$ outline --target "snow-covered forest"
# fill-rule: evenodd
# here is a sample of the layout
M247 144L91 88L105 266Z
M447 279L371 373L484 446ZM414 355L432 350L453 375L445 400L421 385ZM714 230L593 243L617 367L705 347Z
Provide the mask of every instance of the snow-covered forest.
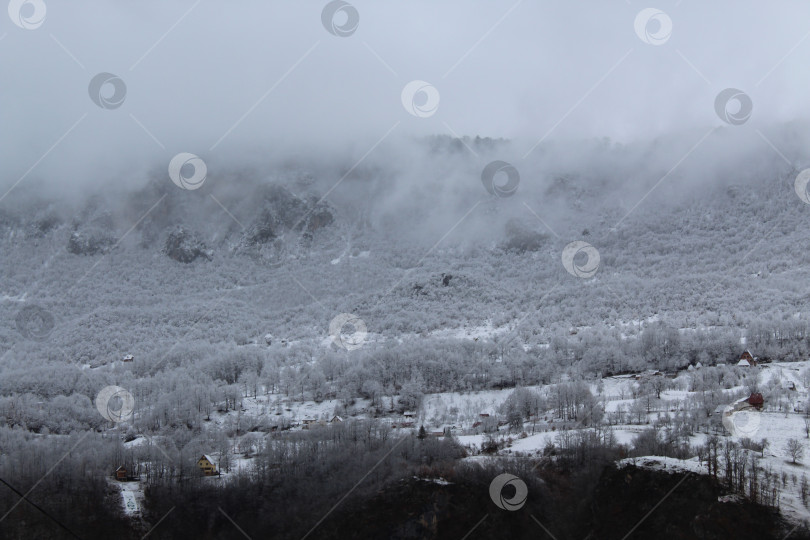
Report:
M770 8L752 1L734 24L719 24L732 5L647 7L587 2L588 9L535 2L410 4L246 2L240 13L202 1L173 6L151 1L124 7L81 2L71 10L44 0L12 0L0 30L0 56L10 76L0 87L4 108L0 136L0 538L732 538L810 538L810 255L806 254L810 173L804 4L793 2Z

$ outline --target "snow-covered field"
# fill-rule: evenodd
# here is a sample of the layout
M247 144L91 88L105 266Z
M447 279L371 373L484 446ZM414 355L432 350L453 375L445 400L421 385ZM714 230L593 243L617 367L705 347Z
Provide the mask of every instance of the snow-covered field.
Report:
M142 503L144 499L144 494L143 489L145 485L141 482L126 482L112 481L110 482L120 490L122 507L125 514L131 517L141 515Z

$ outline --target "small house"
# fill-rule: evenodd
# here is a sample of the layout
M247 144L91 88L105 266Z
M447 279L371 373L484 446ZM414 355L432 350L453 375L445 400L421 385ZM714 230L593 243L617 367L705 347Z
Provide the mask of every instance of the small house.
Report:
M343 418L341 416L337 415L336 415L331 418L330 423L339 423L343 422Z
M114 471L114 475L117 480L122 481L126 481L128 478L127 471L126 467L122 466L120 466Z
M302 429L309 429L315 426L326 426L326 421L322 419L321 420L309 417L302 420Z
M409 418L414 418L416 415L417 414L413 411L404 411L403 414L404 417Z
M197 465L204 474L206 476L212 476L220 474L217 469L216 462L208 455L201 455L203 456L197 460Z
M749 404L757 409L761 409L764 404L764 399L761 393L752 393L746 401Z
M132 354L128 354L123 357L123 362L132 362L134 361L134 357Z
M756 358L751 354L749 350L745 350L740 356L737 366L744 367L753 367L757 365Z

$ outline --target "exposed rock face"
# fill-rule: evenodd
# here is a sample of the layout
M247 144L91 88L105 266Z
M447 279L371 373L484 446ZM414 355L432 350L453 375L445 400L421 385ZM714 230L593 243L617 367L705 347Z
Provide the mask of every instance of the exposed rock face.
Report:
M192 197L161 180L151 182L142 189L124 197L107 199L99 195L91 195L77 207L72 207L70 202L55 202L39 199L0 209L0 239L34 240L58 238L70 254L92 256L108 253L134 224L124 250L136 245L141 249L162 251L178 262L189 263L199 258L210 259L216 249L238 250L242 254L274 259L282 265L286 251L306 248L317 234L333 226L336 220L333 208L316 195L298 196L286 187L276 184L248 183L222 204L244 221L239 222L217 209L215 214L210 214L215 205L209 199Z
M306 201L298 197L284 187L276 186L267 186L261 190L257 196L261 199L261 209L257 217L249 226L242 239L242 244L246 246L261 247L272 242L277 238L283 236L285 230L303 231L304 236L311 238L313 232L328 226L334 222L334 217L327 204L316 204L318 200Z
M101 231L74 231L69 238L67 248L69 252L79 255L94 255L100 253L105 253L115 244L116 239Z
M502 245L503 250L519 253L531 252L540 250L548 241L548 237L541 233L535 231L524 224L516 220L510 220L506 225L505 230L507 239Z
M277 237L275 231L277 225L272 214L268 209L264 209L261 213L257 220L252 223L246 232L244 238L243 243L247 245L261 246L270 242Z
M264 210L269 212L276 224L288 228L293 228L306 214L308 210L308 206L305 201L295 195L287 189L281 186L272 185L262 189L260 195L263 199L264 203Z
M73 232L69 238L67 248L69 252L80 255L94 255L108 252L116 243L118 239L114 236L116 229L115 219L112 212L107 209L96 197L91 197L79 215L72 222Z
M62 224L61 219L57 216L53 214L47 214L35 220L31 225L27 234L28 237L33 238L43 238Z
M306 230L311 233L316 231L333 223L334 217L327 207L319 207L312 212L307 219Z
M213 254L202 241L194 234L180 227L177 231L170 233L166 240L164 251L170 258L179 262L186 263L190 263L201 257L207 260L211 259Z

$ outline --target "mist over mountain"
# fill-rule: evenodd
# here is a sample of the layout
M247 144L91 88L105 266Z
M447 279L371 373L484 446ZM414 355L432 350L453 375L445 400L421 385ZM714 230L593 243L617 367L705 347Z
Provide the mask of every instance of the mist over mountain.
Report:
M687 134L638 145L618 145L606 140L551 144L519 169L520 179L516 195L504 198L489 194L481 180L480 164L499 157L514 158L515 141L474 138L433 137L409 141L408 146L387 146L358 167L294 160L214 173L200 190L182 192L158 169L138 187L111 194L102 189L63 199L52 198L31 186L13 193L2 217L4 251L20 263L6 269L4 297L52 305L64 319L62 353L103 364L116 358L114 352L77 354L71 349L101 331L93 317L115 305L133 313L115 340L132 348L138 328L174 341L178 336L169 328L144 327L138 305L145 301L157 312L196 321L195 301L210 307L224 290L224 305L240 306L236 320L225 314L213 325L226 340L235 333L257 340L267 331L315 341L322 340L331 310L360 312L372 331L390 339L403 330L416 333L496 323L535 329L526 344L543 344L574 326L610 326L656 317L682 328L723 327L737 333L754 320L802 313L808 292L801 282L808 263L795 246L803 243L805 204L795 195L793 178L797 172L759 139L747 140L720 129L676 173L666 176L671 154L687 149ZM598 274L586 283L569 274L559 258L565 245L582 238L598 249ZM772 138L787 149L798 127L786 126ZM394 316L415 311L431 314L415 319ZM4 302L10 320L21 304ZM149 338L148 351L160 350L159 341Z
M0 335L0 538L485 538L810 538L810 342L808 224L810 213L809 5L799 0L695 3L668 0L650 8L627 2L346 1L136 2L9 0L0 29Z

